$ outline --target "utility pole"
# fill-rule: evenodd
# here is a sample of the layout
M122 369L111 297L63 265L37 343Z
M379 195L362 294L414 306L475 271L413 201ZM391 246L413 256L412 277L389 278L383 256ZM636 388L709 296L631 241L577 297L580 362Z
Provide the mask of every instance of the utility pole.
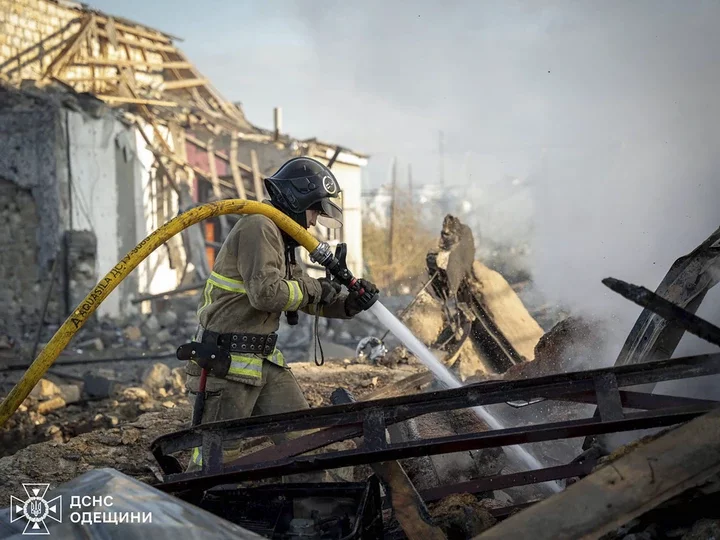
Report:
M442 131L439 131L439 182L441 187L444 187L445 179L444 154L444 135Z
M392 174L391 195L390 207L389 230L389 275L392 271L394 262L395 221L396 205L397 179L397 159L393 158Z
M413 203L413 191L412 170L412 165L408 163L408 193L409 201L412 206Z

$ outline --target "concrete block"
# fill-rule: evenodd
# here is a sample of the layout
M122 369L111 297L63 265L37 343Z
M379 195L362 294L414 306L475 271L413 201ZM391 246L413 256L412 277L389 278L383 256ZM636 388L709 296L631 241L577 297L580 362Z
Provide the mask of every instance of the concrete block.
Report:
M58 387L60 396L68 404L77 402L81 400L81 396L82 390L81 386L77 384L68 384L66 385L61 385Z
M43 400L49 399L60 394L60 388L51 381L47 379L40 379L37 384L30 393L30 396L36 399Z
M112 396L115 392L117 388L117 382L108 378L88 373L83 377L84 385L84 391L89 397L106 398Z

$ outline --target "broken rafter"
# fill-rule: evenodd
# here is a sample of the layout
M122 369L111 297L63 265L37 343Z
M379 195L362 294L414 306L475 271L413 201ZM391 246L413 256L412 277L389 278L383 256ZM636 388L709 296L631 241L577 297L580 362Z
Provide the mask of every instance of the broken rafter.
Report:
M215 160L214 144L214 140L210 139L207 144L207 151L210 180L212 184L213 191L214 197L218 200L222 199L222 195L219 182L219 178L217 172L217 168Z
M239 199L245 199L247 197L244 184L241 173L239 169L239 164L237 159L238 145L238 140L237 133L233 132L231 136L230 156L230 160L229 164Z
M139 124L139 122L135 121L135 125L151 151L160 165L162 165L161 159L164 155L163 153L157 150L155 146L151 140L144 131L143 126ZM170 184L176 193L180 193L179 188L172 175L168 174L163 164L162 170L166 171L166 175Z
M155 62L132 60L112 60L91 58L93 59L85 59L79 62L73 62L72 65L84 67L93 66L120 67L136 67L140 66L149 67L153 67L159 69L186 69L192 66L192 64L188 62Z
M211 173L200 168L196 166L189 166L198 176L204 180L212 183L211 177L212 177ZM218 177L217 181L219 185L233 190L235 189L235 186L231 183L224 180Z
M148 123L152 126L154 133L167 155L176 162L181 161L176 157L174 152L165 139L158 127L155 121L155 117L151 111L146 106L141 104L140 108L142 115ZM128 74L128 70L121 70L121 75L126 86L133 98L140 99L136 90L134 78ZM182 163L178 163L182 166L186 165Z
M99 82L119 82L123 79L121 77L116 75L110 76L83 77L74 78L70 78L58 79L63 83L70 86L74 83L83 83L96 81Z
M92 31L95 25L95 18L93 14L89 14L83 19L80 27L77 33L72 36L67 42L66 46L50 64L44 74L42 78L46 80L57 76L68 64L77 53L79 48Z
M199 139L189 134L186 134L186 140L201 149L208 151L208 145ZM231 163L231 158L226 154L222 152L215 151L215 155L219 158L227 163ZM252 172L252 168L242 163L238 162L237 165L238 167L246 172L250 173ZM232 149L232 142L231 147Z
M97 20L99 24L106 25L111 19L117 30L140 37L141 37L161 43L169 44L173 42L170 37L158 31L156 32L151 32L138 27L130 26L117 21L114 18L105 16L98 16Z
M111 34L106 30L102 29L98 29L98 35L109 40L115 47L117 42L127 45L152 51L166 51L168 52L176 50L173 46L159 43L155 43L147 41L142 41L135 39L130 39L126 37L118 35L111 37Z
M720 328L708 322L665 299L647 288L635 285L613 278L604 278L602 283L618 294L644 308L660 316L669 322L678 326L684 330L693 334L710 343L720 346Z
M116 103L149 105L173 107L177 106L177 103L170 101L142 98L120 96L104 95L96 95L97 98L107 102Z
M255 195L256 195L256 200L260 201L264 194L258 162L258 158L255 149L251 149L251 163L253 179Z
M194 101L199 110L216 120L222 113L214 109L201 95L200 89L203 89L210 94L212 93L207 89L207 81L203 85L185 87L181 88L186 91ZM169 53L164 51L160 53L164 62L168 63L182 61L185 59L175 50ZM182 75L179 69L171 68L170 71L177 81L183 81L187 78ZM190 71L196 78L193 80L205 80L194 69ZM176 81L167 81L171 83Z
M220 108L220 112L236 122L245 123L245 119L240 115L237 108L228 103L214 88L208 81L201 87L215 103ZM187 62L189 64L187 68L196 79L203 79L202 75L198 72L195 66L191 63ZM183 53L176 49L172 54L182 61L188 61ZM214 109L211 103L206 100L201 98L200 104L205 103L210 109Z
M177 90L206 85L208 83L207 79L182 79L180 80L170 81L166 81L163 85L163 90Z

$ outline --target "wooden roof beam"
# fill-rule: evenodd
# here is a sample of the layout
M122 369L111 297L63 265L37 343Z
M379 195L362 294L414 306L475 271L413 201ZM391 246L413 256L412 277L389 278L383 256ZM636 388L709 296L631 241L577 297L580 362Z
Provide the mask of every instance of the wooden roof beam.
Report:
M165 81L163 85L163 90L173 90L184 89L193 87L202 86L208 84L208 79L179 79L181 80L169 81Z
M175 47L162 43L156 43L134 39L130 39L124 36L116 35L115 40L119 43L153 51L159 51L170 52L175 51ZM98 29L98 35L111 41L110 34L104 29Z
M89 14L83 20L77 33L68 39L66 47L55 57L43 75L43 79L50 79L58 76L61 71L67 66L69 62L77 53L82 44L91 32L95 24L95 15Z
M188 133L186 133L185 137L186 141L191 143L199 148L209 152L209 148L207 144L195 137ZM231 160L228 155L220 151L214 150L214 155L219 158L226 163L231 164ZM245 172L252 173L252 168L240 162L236 162L238 168L244 170Z
M140 66L153 67L159 69L188 69L192 68L192 64L189 62L168 62L158 63L134 60L112 60L91 58L87 58L77 62L73 62L72 65L85 67L92 66L123 67L136 67Z
M116 29L121 31L158 42L167 44L171 44L172 42L171 38L159 32L153 32L137 27L129 26L125 24L118 22L117 19L113 19L114 23ZM98 16L98 23L105 25L108 22L109 18L105 16Z
M131 97L106 95L96 95L97 98L110 103L116 103L137 104L161 106L173 107L177 106L177 103L170 101Z

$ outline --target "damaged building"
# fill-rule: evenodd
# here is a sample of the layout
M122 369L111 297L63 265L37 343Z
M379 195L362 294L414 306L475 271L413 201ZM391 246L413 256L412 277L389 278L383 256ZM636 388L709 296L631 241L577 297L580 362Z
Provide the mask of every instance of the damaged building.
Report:
M331 242L348 243L348 267L359 272L363 267L360 206L361 174L368 157L317 139L299 140L282 132L281 109L277 108L273 130L252 126L240 108L223 97L174 44L173 36L126 19L112 17L81 4L60 0L9 0L0 2L0 139L4 150L0 162L0 204L5 230L2 242L2 274L10 285L1 294L10 314L0 322L0 333L16 343L43 319L55 325L71 312L98 280L146 236L176 215L200 203L229 198L262 200L265 196L262 179L290 157L305 155L331 165L341 185L345 222L340 233L317 226L312 233ZM150 296L203 282L212 266L216 252L237 217L221 216L189 228L147 258L98 309L99 316L123 317L137 309L134 298ZM138 306L147 311L147 302Z
M445 217L436 247L426 254L423 286L409 304L385 297L370 310L323 333L337 348L313 362L311 330L298 325L288 336L288 357L310 409L191 425L192 405L176 350L197 327L198 289L235 217L207 219L161 246L100 306L101 324L83 326L76 341L55 347L49 362L29 363L14 345L47 322L59 322L122 256L158 226L197 204L227 198L263 199L262 177L293 155L309 155L332 166L343 188L346 222L340 237L318 228L312 234L330 243L347 242L349 268L361 275L360 176L367 157L320 140L297 140L284 133L279 108L272 131L251 126L238 106L223 99L163 32L62 0L1 0L0 89L0 215L7 228L0 247L7 315L2 321L0 370L3 398L0 409L0 498L16 504L23 484L46 482L51 497L62 496L64 519L48 525L57 537L119 536L123 537L337 539L591 538L637 540L712 538L720 536L720 413L714 396L673 395L671 384L720 375L720 353L673 358L679 340L688 332L720 347L720 329L694 314L720 276L720 228L691 252L677 259L655 292L610 277L602 283L643 309L612 366L598 368L597 356L607 340L601 322L548 312L524 302L516 283L477 258L476 241L469 226L452 214ZM0 505L0 538L18 538L41 520L22 504ZM117 322L152 302L154 312ZM187 470L190 454L200 451L199 470ZM223 445L238 442L234 455L223 458ZM94 504L71 518L79 499ZM141 524L116 518L153 514Z

